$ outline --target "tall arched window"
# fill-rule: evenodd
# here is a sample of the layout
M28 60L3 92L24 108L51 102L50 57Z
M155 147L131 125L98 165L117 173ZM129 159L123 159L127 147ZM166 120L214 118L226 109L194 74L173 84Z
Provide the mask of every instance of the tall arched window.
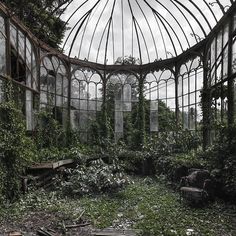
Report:
M54 118L58 120L60 124L65 125L67 121L68 115L68 91L69 79L67 71L66 66L62 60L57 57L53 55L49 55L42 58L40 70L40 105L41 109L44 109L53 114Z
M107 104L107 110L110 122L114 132L114 137L117 141L121 138L128 139L130 138L130 132L133 127L134 129L134 124L136 119L137 113L137 104L139 96L138 89L138 81L137 76L131 73L118 72L115 74L111 74L108 79L107 84L106 98Z
M181 66L180 71L178 78L178 102L179 108L180 122L184 129L195 130L200 128L200 124L202 119L202 114L200 102L201 100L201 90L203 87L203 70L201 58L197 57L194 59L190 60Z
M102 87L103 89L101 77L97 72L92 70L88 68L82 68L78 66L74 65L72 68L71 93L71 111L70 115L71 119L71 125L73 129L79 131L81 141L88 141L89 137L88 133L93 122L95 122L97 115L101 110L102 102Z
M164 131L169 131L173 130L175 122L175 82L173 74L170 70L159 70L146 75L144 86L144 93L146 102L148 109L149 119L149 123L147 122L146 126L150 128L147 130L151 132Z

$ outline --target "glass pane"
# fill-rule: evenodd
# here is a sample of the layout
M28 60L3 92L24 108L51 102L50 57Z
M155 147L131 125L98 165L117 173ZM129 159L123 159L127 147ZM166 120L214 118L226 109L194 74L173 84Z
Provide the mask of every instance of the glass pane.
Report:
M199 90L203 88L203 70L201 69L200 68L197 72L197 76L196 80L197 84L197 88L195 89Z
M0 49L0 74L4 75L5 73L6 75L6 47L5 43L6 45L5 34L5 27L4 20L1 16L0 19L0 46L1 44Z
M18 50L19 54L22 58L24 61L25 59L25 37L21 31L18 31L18 41L19 45L17 46L19 46Z
M178 96L183 95L183 81L182 76L179 76L178 81Z
M185 106L189 105L188 94L184 96L183 97L183 105Z
M236 38L235 36L233 40L234 42L232 46L232 72L235 73L236 71Z
M172 80L168 80L167 85L167 98L174 98L175 96L175 81L171 79Z
M26 38L26 63L27 67L31 70L31 64L32 60L31 56L32 52L32 49L30 41Z
M63 106L63 97L61 96L56 95L56 106Z
M37 74L37 66L34 51L32 54L32 77L33 75L32 79L32 83L33 89L38 90L38 86L39 84Z
M56 83L56 94L61 95L63 95L63 78L61 74L57 74Z
M31 72L28 68L26 71L26 84L28 87L32 87L32 84L31 81L32 83L31 78Z
M84 130L85 131L87 130L88 120L88 112L86 111L81 111L80 109L79 116L79 126L80 130Z
M188 85L189 87L188 80L188 76L185 76L183 80L183 95L188 93L189 88Z
M55 94L49 93L47 94L48 104L48 105L55 106Z
M195 92L194 92L190 94L190 104L195 104Z
M188 117L189 115L188 107L185 107L183 111L183 125L184 129L188 129L189 127L189 121Z
M89 105L88 110L92 111L96 111L96 100L89 100Z
M167 99L167 107L168 107L175 110L175 99Z
M123 102L120 100L115 100L115 110L118 111L123 111Z
M194 130L195 128L195 126L196 114L197 116L195 106L191 106L189 110L189 128L190 130Z
M236 13L233 18L233 30L235 30L236 28Z
M80 98L84 98L85 99L86 98L87 100L88 96L88 84L86 82L82 81L79 83L79 96Z
M103 92L103 85L102 84L98 84L97 87L97 98L98 100L102 100L103 98L103 94L102 96Z
M16 27L15 26L11 24L10 27L10 35L11 41L14 47L16 48L17 42L17 34Z
M215 72L216 68L215 70L216 55L216 40L214 39L211 45L211 68L210 66L211 70L211 83L212 85L215 84Z
M97 104L97 111L101 111L102 106L102 102L100 101L98 101Z
M71 108L74 109L79 109L80 104L79 106L79 100L77 99L71 99Z
M89 94L88 95L90 99L95 99L96 97L96 84L92 83L89 83L88 90L89 88L88 92Z
M88 110L88 100L80 100L80 110Z
M157 132L158 130L158 111L150 111L150 131L153 132Z
M42 91L40 93L40 103L42 103L46 104L47 102L47 93Z
M121 111L115 111L115 132L118 133L123 133L123 112Z
M183 101L182 97L183 96L179 97L178 102L179 103L179 107L182 107L183 105Z
M123 92L123 111L130 111L132 110L131 103L131 86L129 84L125 84L127 85L124 85Z
M72 110L71 108L70 115L70 120L72 129L74 129L74 130L79 128L79 112L76 110Z
M67 97L63 97L63 106L64 108L68 108L68 98Z
M79 93L80 89L79 91L80 85L80 84L78 80L76 79L72 79L71 86L71 98L79 98Z
M150 101L150 110L153 111L158 111L158 100L154 101Z
M33 99L32 92L27 90L26 93L26 124L27 130L33 130L34 126L33 128Z
M158 85L159 95L159 99L165 99L167 95L166 92L166 82L164 81L160 81Z
M195 71L191 73L190 78L189 86L190 92L189 90L190 93L195 91L196 90L195 86L196 80L195 82L196 78L196 72Z
M198 124L202 119L202 115L201 106L199 103L197 106L197 120Z
M55 93L56 79L54 76L49 75L48 74L47 79L48 92L53 93Z

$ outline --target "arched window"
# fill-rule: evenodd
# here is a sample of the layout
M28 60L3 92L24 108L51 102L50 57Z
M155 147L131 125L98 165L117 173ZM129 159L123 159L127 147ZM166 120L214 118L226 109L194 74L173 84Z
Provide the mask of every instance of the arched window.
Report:
M93 122L95 122L97 115L101 110L102 100L102 87L103 89L101 77L97 72L92 70L88 68L82 68L73 64L72 69L71 92L71 110L70 114L71 120L71 125L73 129L79 131L81 141L88 141L89 136L88 133Z
M62 60L57 57L53 55L49 55L43 57L41 61L40 72L40 105L41 109L45 109L54 115L54 118L58 120L60 124L65 125L67 120L68 114L68 106L69 108L68 99L68 91L69 79L67 71L65 64Z

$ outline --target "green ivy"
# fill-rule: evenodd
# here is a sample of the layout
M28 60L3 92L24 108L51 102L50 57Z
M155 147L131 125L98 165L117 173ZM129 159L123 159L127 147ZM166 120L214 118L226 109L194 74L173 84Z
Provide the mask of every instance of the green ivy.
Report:
M18 110L14 102L10 101L2 104L0 104L0 164L0 172L1 184L0 190L3 195L9 200L13 200L19 196L21 179L20 177L24 172L25 167L29 162L34 160L35 156L35 146L31 138L27 137L26 132L25 124L25 120L20 110Z
M56 148L54 147L62 148L67 146L66 138L67 132L67 131L63 129L62 125L55 119L54 119L52 114L47 112L48 111L41 111L38 115L38 123L36 129L36 134L35 136L38 149L45 148Z

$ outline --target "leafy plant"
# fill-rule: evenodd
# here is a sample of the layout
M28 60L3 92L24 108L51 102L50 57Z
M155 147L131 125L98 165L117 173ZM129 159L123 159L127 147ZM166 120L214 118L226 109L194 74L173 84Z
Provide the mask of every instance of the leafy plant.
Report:
M86 194L93 193L97 194L103 192L107 192L113 191L129 183L129 179L124 174L121 170L119 166L115 163L109 165L104 163L101 159L97 159L99 160L92 161L88 167L84 165L80 166L74 170L68 170L67 175L68 173L68 180L63 182L59 185L62 192L63 193L70 196L81 195Z
M236 195L236 163L235 159L236 151L236 124L232 125L233 126L228 127L223 124L219 124L214 141L213 145L212 145L204 152L199 152L198 157L206 160L206 165L208 169L212 171L218 186L217 185L218 194L222 197L226 199L231 200L235 203Z
M0 189L5 197L10 200L12 200L18 197L20 190L20 177L23 173L26 166L30 161L34 160L35 154L35 147L33 142L30 138L26 136L25 120L20 110L18 110L13 102L7 102L0 105L0 160L1 184L2 185Z
M36 133L35 138L37 146L39 149L44 148L54 148L56 147L61 148L66 147L67 144L66 139L66 132L63 128L59 123L58 121L53 118L53 115L45 111L41 111L38 115L38 123L36 129Z
M2 2L6 4L18 17L18 18L24 22L37 37L47 43L54 48L58 48L62 41L65 32L67 28L64 21L59 18L61 14L64 6L72 0L46 0L48 1L41 0L37 1L31 0L20 0L22 1L14 0L2 0Z

